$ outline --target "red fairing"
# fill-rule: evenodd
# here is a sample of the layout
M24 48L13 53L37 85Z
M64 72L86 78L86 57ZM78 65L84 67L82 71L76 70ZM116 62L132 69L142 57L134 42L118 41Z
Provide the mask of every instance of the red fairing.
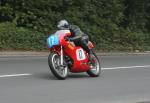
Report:
M70 48L65 48L65 54L69 55L69 57L73 60L73 64L71 68L71 72L84 72L88 70L89 70L89 65L87 65L88 59L86 52L85 53L81 47L72 47L74 46L70 47L69 46L72 44L67 44L69 45L65 45L67 46ZM83 57L81 59L77 56L79 56L78 53L79 52L84 53L82 55Z
M66 36L70 36L72 34L70 33L64 33L66 34L62 34L58 35L59 40L59 44L63 46L66 42L64 38Z
M60 49L61 51L60 46L54 46L48 50L51 51L55 52L60 55Z
M71 35L71 33L64 33L66 34L62 34L58 35L59 45L55 46L53 46L50 50L50 51L54 51L58 53L59 55L60 53L60 46L63 46L63 52L65 57L66 55L70 57L73 62L72 67L71 65L70 71L75 73L76 72L85 72L89 70L90 68L88 64L88 54L80 47L73 46L70 42L64 40L64 37L67 36ZM93 44L91 42L90 48L93 48Z

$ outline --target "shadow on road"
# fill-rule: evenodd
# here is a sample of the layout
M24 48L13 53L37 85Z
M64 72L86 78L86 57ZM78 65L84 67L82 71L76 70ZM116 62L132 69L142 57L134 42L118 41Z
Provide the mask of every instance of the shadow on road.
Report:
M83 73L78 73L74 74L72 73L68 75L68 78L89 78L89 76L87 74Z
M136 102L139 103L150 103L150 101L143 101L141 102Z
M50 73L45 73L47 72L44 73L40 72L42 73L35 73L33 74L33 78L35 78L45 80L57 80L54 76L54 75ZM79 79L92 78L87 75L88 74L82 73L75 73L77 74L70 73L67 78L68 79L75 79L73 78L78 79Z

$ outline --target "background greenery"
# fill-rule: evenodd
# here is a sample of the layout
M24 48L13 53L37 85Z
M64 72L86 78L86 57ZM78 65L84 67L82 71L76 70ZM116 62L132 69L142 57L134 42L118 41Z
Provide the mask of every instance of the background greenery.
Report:
M91 41L93 41L95 45L97 50L108 51L131 51L138 50L143 51L150 50L150 0L0 0L0 50L42 50L46 49L46 41L47 33L53 33L56 29L56 24L58 20L63 19L67 19L71 24L75 24L80 26L82 30L90 36Z

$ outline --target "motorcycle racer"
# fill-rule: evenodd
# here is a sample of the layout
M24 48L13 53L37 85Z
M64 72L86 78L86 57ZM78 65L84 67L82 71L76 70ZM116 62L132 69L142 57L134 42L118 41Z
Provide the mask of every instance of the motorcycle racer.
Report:
M67 20L60 20L57 25L57 28L60 30L70 30L71 34L71 36L65 38L68 39L69 39L69 40L74 42L76 46L81 46L88 54L89 52L89 62L91 59L90 54L93 52L89 49L88 44L89 39L88 35L81 31L81 29L76 25L70 25Z

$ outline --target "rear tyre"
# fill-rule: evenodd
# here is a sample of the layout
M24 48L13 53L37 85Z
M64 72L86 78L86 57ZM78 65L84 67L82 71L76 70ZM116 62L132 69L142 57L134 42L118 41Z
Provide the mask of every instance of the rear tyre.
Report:
M68 67L65 62L63 64L65 65L60 65L60 57L57 53L51 52L50 53L48 57L48 64L50 68L50 69L53 74L57 79L62 80L66 79L66 78L68 75Z
M98 77L100 75L101 71L100 61L99 60L95 53L93 52L91 55L91 57L92 59L90 64L90 68L87 72L88 75L92 77Z

